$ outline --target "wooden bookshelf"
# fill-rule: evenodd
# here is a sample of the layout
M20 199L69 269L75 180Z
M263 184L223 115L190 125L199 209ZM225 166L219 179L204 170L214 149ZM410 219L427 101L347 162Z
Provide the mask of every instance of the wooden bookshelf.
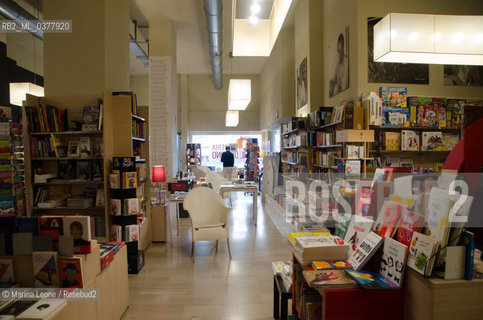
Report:
M95 217L95 224L103 223L97 226L97 231L104 231L95 235L96 239L104 241L108 240L109 228L108 206L94 207L86 209L75 209L66 207L48 208L39 208L34 205L34 191L39 188L47 188L51 186L70 186L72 195L81 195L84 187L100 188L104 189L104 198L106 205L109 201L106 185L108 180L109 162L113 155L113 149L107 141L112 141L113 137L112 128L106 127L106 122L113 118L114 110L102 108L102 116L104 127L102 131L75 131L71 130L56 132L28 132L27 117L25 110L22 112L24 140L26 194L26 207L28 216L43 214L69 214L80 213ZM91 152L93 151L93 139L102 138L103 150L103 157L92 157L86 158L74 157L31 157L30 142L30 137L47 137L52 134L61 138L63 145L66 141L77 140L83 136L90 136ZM87 181L71 179L62 181L54 181L46 183L35 183L33 169L38 166L42 168L48 173L58 174L58 161L100 161L103 173L100 180L91 180ZM68 110L68 125L73 120L82 122L83 110L85 106L94 106L98 104L99 96L71 96L39 97L27 95L24 106L51 105L63 110Z

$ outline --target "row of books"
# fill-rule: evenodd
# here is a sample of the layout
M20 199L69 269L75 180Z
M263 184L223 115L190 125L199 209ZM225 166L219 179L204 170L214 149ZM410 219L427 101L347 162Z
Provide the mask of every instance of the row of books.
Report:
M25 204L25 191L24 172L25 168L24 157L23 134L23 125L18 123L10 123L11 131L11 160L12 172L13 194L15 212L19 216L24 216L26 211Z
M295 164L304 166L307 165L307 153L303 152L286 152L282 153L282 161L286 162L295 163Z
M305 129L305 118L301 117L292 117L291 119L282 123L282 134L287 133L292 131L301 129Z
M306 136L302 135L295 135L297 136L293 136L285 137L283 139L283 146L286 147L303 147L307 145L307 140Z
M139 226L136 224L129 225L123 226L112 224L110 227L110 240L113 241L123 241L128 242L137 241L139 238Z
M114 216L127 215L136 215L141 212L140 199L138 198L128 198L124 199L109 199L110 203L110 214Z
M376 136L376 148L381 150L392 151L451 151L459 141L459 135L450 133L440 132L422 132L421 138L419 132L410 130L403 130L400 132L383 132Z
M15 213L15 209L13 193L12 169L10 157L11 158L10 124L7 122L0 122L0 161L4 162L0 169L0 178L1 176L0 190L2 193L0 196L0 212L4 215L11 215Z
M46 105L40 105L38 106L28 106L24 107L27 119L29 132L60 132L68 130L68 119L67 121L68 109L62 110L54 106Z
M369 124L377 126L434 127L448 127L459 128L461 125L461 114L462 106L466 103L466 99L450 99L444 98L408 96L406 87L380 87L379 94L372 92L368 94L363 94L361 99L364 106L369 109Z
M315 151L312 153L313 157L312 160L315 165L329 166L333 166L336 165L336 159L341 158L341 152L339 151Z
M143 122L135 121L137 120L132 120L132 137L141 138L145 138L145 125Z
M274 275L282 277L281 278L283 283L286 290L289 292L292 284L292 263L289 261L276 261L271 263L271 265Z

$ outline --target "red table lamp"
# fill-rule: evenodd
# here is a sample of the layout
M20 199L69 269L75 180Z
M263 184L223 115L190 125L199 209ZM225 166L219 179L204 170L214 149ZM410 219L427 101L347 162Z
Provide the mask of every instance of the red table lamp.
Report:
M160 165L154 165L152 169L152 182L157 184L155 188L156 192L156 205L160 205L158 204L164 205L166 202L166 191L160 189L159 183L166 182L166 177L165 170L164 166Z

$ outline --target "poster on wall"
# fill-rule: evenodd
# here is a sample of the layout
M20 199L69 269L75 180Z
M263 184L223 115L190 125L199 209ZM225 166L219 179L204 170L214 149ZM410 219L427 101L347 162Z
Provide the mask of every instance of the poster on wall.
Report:
M368 20L368 83L390 83L413 84L429 84L429 68L428 64L417 64L389 63L375 62L373 53L374 25L382 19L380 18L369 17Z
M296 95L297 93L297 110L301 109L307 105L307 94L308 96L307 87L307 58L304 58L297 69L297 90Z
M333 97L345 90L349 87L349 43L349 27L346 27L344 31L339 33L336 39L333 40L329 45L328 52L330 81L329 82L329 97Z
M479 66L455 65L444 65L444 85L451 86L483 86L483 67Z

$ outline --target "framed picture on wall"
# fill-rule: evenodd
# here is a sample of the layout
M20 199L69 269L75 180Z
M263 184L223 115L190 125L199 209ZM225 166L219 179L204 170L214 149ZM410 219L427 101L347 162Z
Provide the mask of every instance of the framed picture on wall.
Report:
M395 63L391 63L375 62L374 59L373 49L374 45L374 25L381 20L381 18L369 17L368 22L368 83L390 83L413 84L429 84L429 68L428 64Z
M307 82L307 58L304 58L297 69L297 88L296 92L297 96L297 110L301 109L302 108L307 105L308 101L307 97L308 93Z
M455 65L444 65L444 85L451 86L483 86L483 67L479 66Z
M333 97L349 88L349 49L348 45L349 39L349 27L346 27L343 31L338 34L337 38L332 41L329 45L328 51L329 67L329 73L330 77L329 84L329 97Z

